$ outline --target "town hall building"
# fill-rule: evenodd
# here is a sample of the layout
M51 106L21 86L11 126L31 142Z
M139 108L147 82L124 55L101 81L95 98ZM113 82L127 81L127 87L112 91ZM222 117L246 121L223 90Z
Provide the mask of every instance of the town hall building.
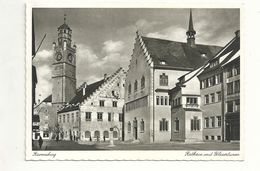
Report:
M187 42L180 42L141 36L137 30L132 57L126 76L125 97L125 115L124 119L125 141L139 141L144 143L165 142L169 142L171 138L171 107L170 105L168 91L174 87L178 81L178 78L187 73L203 65L208 60L212 58L220 49L220 47L216 46L196 44L195 39L196 32L193 26L192 12L190 10L189 28L186 33L187 37Z

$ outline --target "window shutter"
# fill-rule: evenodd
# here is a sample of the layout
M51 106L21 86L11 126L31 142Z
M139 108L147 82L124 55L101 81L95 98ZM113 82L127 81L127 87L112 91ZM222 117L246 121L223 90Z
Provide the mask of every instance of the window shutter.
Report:
M197 122L197 130L200 130L200 119L198 119Z
M162 131L162 121L159 121L160 127L160 131Z

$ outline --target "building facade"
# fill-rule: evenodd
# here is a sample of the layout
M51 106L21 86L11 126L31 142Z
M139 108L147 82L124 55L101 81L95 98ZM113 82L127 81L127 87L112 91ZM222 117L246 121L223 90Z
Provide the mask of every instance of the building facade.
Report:
M108 141L111 137L115 140L121 140L123 132L123 115L124 97L125 75L125 71L121 68L112 75L110 76L105 76L105 78L99 81L89 85L85 84L80 87L76 94L69 103L68 105L58 112L58 121L64 135L64 140L70 140L74 139L78 139L82 141Z
M173 89L169 91L170 100L171 104L171 126L172 124L171 133L171 141L175 141L194 142L202 141L202 129L203 131L202 122L203 117L202 112L200 108L201 104L200 89L200 83L197 77L198 74L203 71L204 66L203 66L179 78L179 81Z
M200 92L202 100L201 108L203 112L203 141L225 141L226 128L225 124L226 120L225 117L225 113L227 113L227 107L230 102L232 98L227 96L232 94L234 92L230 94L228 89L231 89L233 92L233 82L232 83L232 87L230 87L229 81L233 79L234 82L237 81L239 76L237 76L231 79L227 78L227 74L230 69L224 69L223 67L231 58L238 54L240 41L237 35L236 37L231 40L214 58L209 61L209 64L204 70L198 77L201 83ZM235 126L232 130L237 129L237 119ZM240 82L235 82L236 86L239 87ZM234 99L238 98L239 94L236 94L237 97ZM231 68L233 72L233 65ZM234 104L236 104L236 101L234 101ZM232 106L233 102L232 100Z
M171 108L169 102L168 90L172 89L178 81L178 78L183 75L204 64L209 59L214 56L221 47L195 44L195 36L196 32L193 27L192 16L190 12L189 28L186 34L187 36L187 42L185 43L167 40L151 38L142 36L137 32L132 56L126 78L125 97L126 104L125 109L125 139L130 141L137 140L145 143L160 142L169 142L171 138Z
M34 115L37 115L39 119L39 124L38 122L39 130L39 134L42 138L43 139L51 139L53 135L53 131L55 127L56 116L53 114L55 113L51 102L51 96L48 96L48 97L34 107Z

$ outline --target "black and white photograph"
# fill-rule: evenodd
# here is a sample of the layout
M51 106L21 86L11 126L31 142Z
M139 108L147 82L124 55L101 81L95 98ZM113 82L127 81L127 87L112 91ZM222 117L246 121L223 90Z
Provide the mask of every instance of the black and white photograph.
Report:
M232 157L240 159L241 120L240 107L240 8L107 8L62 8L32 7L27 18L30 22L28 42L31 55L31 98L30 104L31 109L27 115L31 120L28 131L27 144L32 156L39 157L44 151L55 154L61 151L73 152L78 150L82 153L90 151L93 153L103 151L135 152L142 151L149 152L158 151L170 153L183 152L183 157L201 156Z

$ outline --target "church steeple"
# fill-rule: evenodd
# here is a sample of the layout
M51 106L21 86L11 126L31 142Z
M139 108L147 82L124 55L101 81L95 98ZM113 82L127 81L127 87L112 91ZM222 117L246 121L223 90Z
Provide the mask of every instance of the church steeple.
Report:
M192 46L196 45L195 44L195 37L196 31L194 29L193 24L192 13L192 9L190 9L190 13L189 24L188 31L186 32L187 38L187 43Z

